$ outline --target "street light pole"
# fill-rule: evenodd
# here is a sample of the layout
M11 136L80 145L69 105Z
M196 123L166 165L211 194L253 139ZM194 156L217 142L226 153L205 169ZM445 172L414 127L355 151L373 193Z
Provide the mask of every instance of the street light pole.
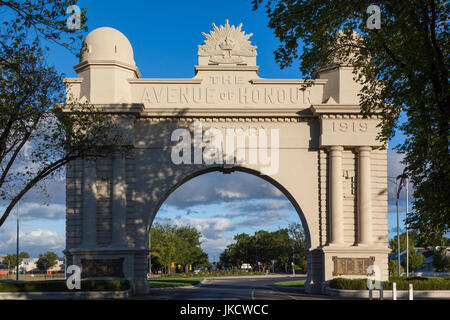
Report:
M295 275L295 267L294 252L295 241L293 238L292 245L292 271L294 277Z
M258 249L257 244L257 234L255 231L255 242L256 258L256 267L259 273L258 255L257 250Z

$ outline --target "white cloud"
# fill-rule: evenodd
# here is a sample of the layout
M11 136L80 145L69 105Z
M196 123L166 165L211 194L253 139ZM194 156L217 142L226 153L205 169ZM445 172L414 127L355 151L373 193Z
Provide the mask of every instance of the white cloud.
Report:
M275 199L284 198L284 195L275 187L268 182L259 177L247 173L237 172L227 175L218 172L214 172L199 176L189 181L182 185L169 196L164 204L169 205L179 208L185 208L201 204L207 204L229 202L239 199L267 199L265 198Z
M205 239L217 239L222 237L224 232L233 230L235 228L232 221L228 219L222 218L202 218L186 217L182 219L171 219L171 223L180 226L188 225L193 227L202 234Z
M20 204L19 211L20 217L22 220L43 219L65 219L65 211L66 207L65 204L52 203L48 205L34 202L26 202Z
M237 192L228 190L220 189L216 189L216 191L222 198L231 199L242 199L247 197L248 196L244 193Z
M56 231L41 229L35 229L27 231L29 230L20 231L19 236L19 246L20 252L25 251L29 253L33 257L37 257L39 253L44 253L47 251L52 251L56 253L60 256L62 256L62 251L65 246L65 236L57 233ZM0 234L0 253L4 254L16 252L16 232L15 228L3 225Z
M210 239L202 237L201 239L202 245L201 245L203 250L208 253L210 261L214 261L212 260L218 261L221 253L223 252L228 245L234 242L234 240L232 237L226 238Z

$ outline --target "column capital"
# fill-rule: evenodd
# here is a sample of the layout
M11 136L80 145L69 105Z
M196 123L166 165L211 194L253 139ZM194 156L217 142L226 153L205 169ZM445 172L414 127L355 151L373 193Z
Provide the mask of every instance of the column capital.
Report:
M328 150L333 152L334 151L342 151L345 149L341 146L330 146L332 147L328 147Z
M371 152L373 148L369 146L360 146L355 149L359 152L365 152L363 151Z

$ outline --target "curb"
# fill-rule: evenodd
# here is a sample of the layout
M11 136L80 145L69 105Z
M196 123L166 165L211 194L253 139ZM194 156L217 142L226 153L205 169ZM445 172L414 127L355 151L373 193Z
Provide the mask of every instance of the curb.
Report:
M89 291L67 292L4 292L0 292L0 300L28 300L33 299L37 300L42 299L46 300L49 299L55 300L60 299L124 299L128 298L132 296L130 289L125 291Z
M369 298L369 290L352 290L338 289L326 287L324 294L331 296L351 298ZM413 290L413 298L427 298L446 299L450 299L450 290L429 290L425 291ZM397 290L397 299L408 299L409 294L407 290ZM383 290L383 299L392 299L392 290ZM373 290L373 299L379 299L380 294L379 290Z

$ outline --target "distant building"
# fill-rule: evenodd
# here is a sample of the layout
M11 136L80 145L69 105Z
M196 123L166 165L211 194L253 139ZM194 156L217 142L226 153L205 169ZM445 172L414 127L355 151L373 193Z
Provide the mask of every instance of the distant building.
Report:
M37 264L38 258L27 258L23 259L19 267L21 273L33 273L42 272L42 270L38 269ZM48 274L49 273L64 272L65 269L64 260L63 258L58 258L56 264L52 267L47 269Z
M38 271L37 268L36 263L38 260L38 258L24 258L19 266L19 269L21 273L28 273L36 271Z
M433 249L432 248L414 247L414 250L423 256L423 266L415 270L415 274L420 272L425 273L435 273L436 271L433 266L433 262L434 250L442 248L438 246ZM397 253L391 253L389 256L389 261L394 260L392 261L397 261ZM401 251L400 256L400 261L404 261L402 260L406 258L406 249ZM445 247L445 254L449 256L450 256L450 247Z

